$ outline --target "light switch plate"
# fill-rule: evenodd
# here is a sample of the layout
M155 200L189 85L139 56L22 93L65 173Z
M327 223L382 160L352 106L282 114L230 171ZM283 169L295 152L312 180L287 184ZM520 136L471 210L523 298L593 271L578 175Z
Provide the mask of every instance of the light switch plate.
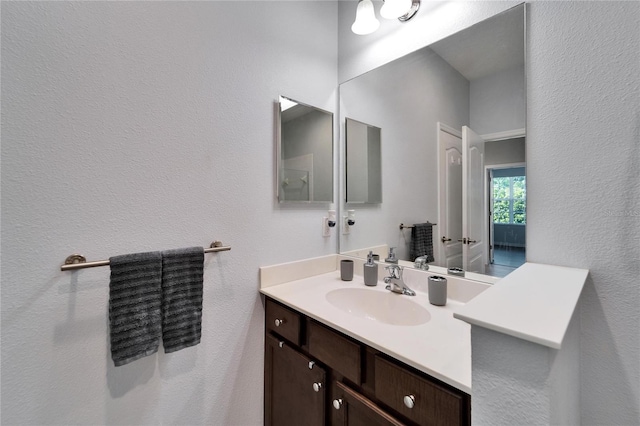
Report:
M330 228L328 224L329 220L329 218L327 217L323 217L322 220L322 236L325 237L329 237L330 235Z

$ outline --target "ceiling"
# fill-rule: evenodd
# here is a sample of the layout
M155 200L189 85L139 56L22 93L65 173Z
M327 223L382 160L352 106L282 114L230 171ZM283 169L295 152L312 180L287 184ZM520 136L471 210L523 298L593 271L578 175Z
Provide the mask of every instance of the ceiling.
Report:
M469 81L475 80L497 72L524 64L524 21L521 7L516 7L494 17L488 19L431 45L429 47L463 75ZM492 20L500 18L500 25L492 25Z

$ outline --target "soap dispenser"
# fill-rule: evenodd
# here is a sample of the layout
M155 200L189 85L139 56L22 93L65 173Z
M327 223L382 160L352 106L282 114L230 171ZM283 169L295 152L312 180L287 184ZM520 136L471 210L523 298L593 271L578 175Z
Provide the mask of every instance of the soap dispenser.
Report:
M390 247L389 250L388 256L385 260L386 263L394 264L398 264L398 260L395 253L395 247Z
M364 267L364 282L366 286L376 286L378 281L378 265L374 261L373 251L370 251L367 257L367 261Z

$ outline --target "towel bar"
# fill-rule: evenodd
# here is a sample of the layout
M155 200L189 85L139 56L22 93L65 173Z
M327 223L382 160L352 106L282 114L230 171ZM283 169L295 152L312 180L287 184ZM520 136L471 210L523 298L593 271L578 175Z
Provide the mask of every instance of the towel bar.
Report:
M88 268L106 266L110 265L110 260L104 260L87 262L85 257L79 254L72 254L65 259L65 264L61 265L61 271L67 271ZM204 253L211 253L231 250L231 246L222 246L221 241L215 241L211 243L210 247L204 249Z
M402 230L406 228L414 228L414 226L412 225L410 226L404 225L402 222L399 227L400 230ZM430 223L428 220L426 223L432 225L432 226L436 226L438 224L434 223Z

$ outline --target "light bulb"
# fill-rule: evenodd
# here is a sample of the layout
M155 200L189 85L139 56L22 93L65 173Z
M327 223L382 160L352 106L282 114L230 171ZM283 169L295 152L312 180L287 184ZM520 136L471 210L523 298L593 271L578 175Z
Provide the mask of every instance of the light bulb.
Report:
M356 18L351 28L353 33L360 35L364 35L372 33L377 30L380 24L376 17L373 4L371 0L360 0L357 7Z
M395 19L400 17L406 14L411 9L412 5L412 0L385 0L383 5L380 11L381 16L386 19Z

